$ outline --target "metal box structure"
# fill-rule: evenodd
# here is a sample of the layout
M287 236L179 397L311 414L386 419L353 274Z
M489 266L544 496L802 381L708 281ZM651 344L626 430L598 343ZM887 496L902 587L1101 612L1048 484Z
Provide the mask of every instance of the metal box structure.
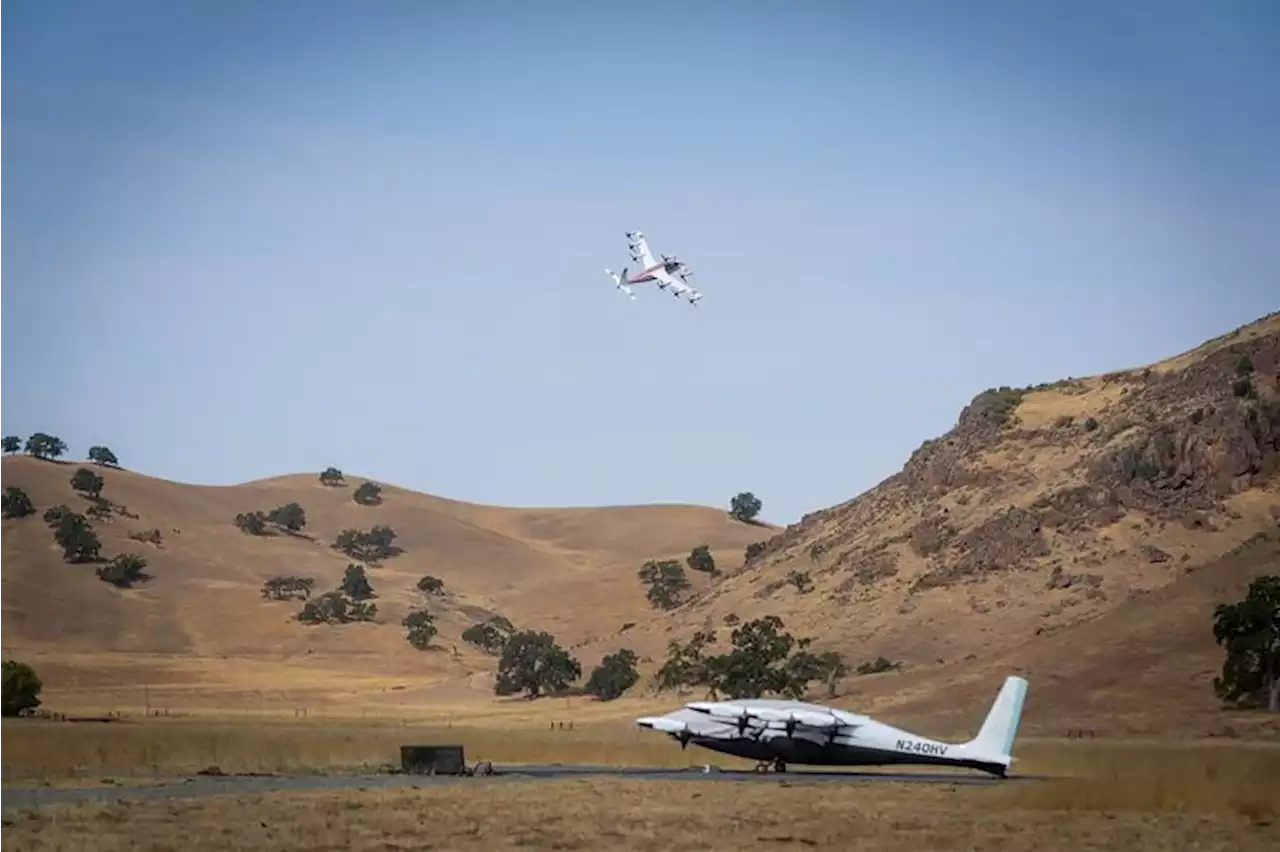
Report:
M403 771L407 774L424 775L466 775L466 767L464 749L463 745L401 745L401 763Z

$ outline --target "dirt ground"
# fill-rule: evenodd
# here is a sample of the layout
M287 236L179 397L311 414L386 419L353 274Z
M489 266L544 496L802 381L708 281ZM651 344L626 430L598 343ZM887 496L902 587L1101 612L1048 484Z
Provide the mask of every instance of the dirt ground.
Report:
M1280 848L1280 745L1232 740L1153 742L1026 740L1017 743L1015 773L1052 776L1047 780L981 786L890 783L812 784L799 772L780 779L745 783L615 779L512 781L476 778L452 786L263 794L5 810L4 850L340 849L349 850L488 848L661 850L770 848L909 849L1005 849L1243 850ZM400 742L463 742L469 761L624 763L682 766L709 761L728 768L735 762L639 732L603 725L566 730L435 729L394 726L264 725L171 722L134 725L5 724L3 748L6 786L101 784L108 775L135 785L151 775L192 771L215 763L225 770L328 771L396 763Z
M1275 850L1280 842L1275 813L1165 808L1151 799L1104 803L1093 797L1080 804L1058 799L1062 791L1022 784L1016 788L943 788L908 785L807 785L799 780L744 784L598 779L539 782L488 782L417 790L267 795L252 797L59 807L16 815L3 828L6 851L91 850L255 849L362 852L375 850L476 848L666 850L822 849L869 850L1033 849L1044 850L1121 849L1131 852L1166 850Z

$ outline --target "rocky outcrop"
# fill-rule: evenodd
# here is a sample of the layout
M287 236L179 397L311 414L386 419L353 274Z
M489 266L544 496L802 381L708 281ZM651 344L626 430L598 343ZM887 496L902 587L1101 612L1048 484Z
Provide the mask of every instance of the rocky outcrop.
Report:
M1078 531L1086 528L1107 526L1123 518L1125 511L1121 501L1110 487L1098 484L1090 484L1062 489L1043 496L1031 505L1046 526L1059 528L1065 531Z
M1109 492L1120 505L1143 510L1167 519L1181 518L1190 510L1212 510L1226 497L1252 487L1261 486L1274 477L1280 464L1280 406L1269 400L1229 399L1202 406L1180 422L1162 422L1152 427L1135 429L1119 447L1109 451L1091 464L1089 474L1095 488Z
M1272 317L1266 326L1225 336L1168 366L1113 373L1092 382L1072 380L1031 388L995 388L976 395L944 436L923 442L897 473L853 500L812 514L753 548L746 568L754 571L801 556L822 574L847 570L839 589L870 585L899 571L897 557L887 555L886 546L904 542L927 566L911 587L917 590L1030 567L1050 551L1043 527L1081 553L1092 551L1094 536L1134 512L1197 529L1213 530L1224 499L1242 490L1265 484L1280 470L1280 337ZM1017 411L1031 391L1052 389L1062 397L1095 392L1099 386L1114 390L1097 396L1101 408L1022 424ZM1069 443L1080 458L1054 481L1041 471L997 460L1035 454ZM949 516L939 501L950 494L953 508L969 506L960 517ZM1139 550L1151 564L1167 561L1154 550ZM1042 491L1029 505L1014 498Z
M960 536L932 560L930 567L913 585L916 591L982 578L990 574L1033 567L1032 559L1050 554L1049 545L1043 535L1041 521L1035 513L1014 506Z
M873 586L883 580L897 575L899 570L897 556L885 548L880 548L875 552L850 560L846 572L848 576L835 588L838 593L850 592L855 586Z

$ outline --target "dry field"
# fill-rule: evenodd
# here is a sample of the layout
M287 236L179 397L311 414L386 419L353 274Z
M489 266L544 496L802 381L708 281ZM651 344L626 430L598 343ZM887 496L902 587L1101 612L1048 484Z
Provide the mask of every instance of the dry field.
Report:
M399 765L399 745L418 743L462 743L469 761L487 760L497 763L582 763L683 766L714 759L707 751L700 758L693 749L683 752L675 742L628 724L610 723L552 730L549 723L516 727L401 725L378 720L353 720L347 724L316 724L162 721L131 724L6 723L3 727L3 763L5 784L29 785L33 780L118 778L142 778L192 772L214 765L227 772L286 772L343 770L375 770L387 764ZM726 766L751 766L728 758L714 761Z
M3 727L3 764L6 784L25 786L58 780L129 779L188 773L213 765L227 772L291 772L372 770L397 762L400 744L444 742L464 744L469 761L488 760L497 763L571 763L685 766L710 762L729 768L752 764L693 747L683 751L672 740L627 724L612 722L566 728L401 725L373 720L343 724L264 722L258 723L149 720L138 724L63 724L37 721L7 721ZM1280 807L1280 743L1224 739L1190 741L1078 740L1020 737L1015 747L1015 773L1047 776L1110 796L1127 784L1128 794L1164 807L1210 803L1215 810L1243 807L1257 795L1271 798L1270 810Z
M5 850L226 848L381 850L419 848L647 849L837 848L846 849L970 849L985 846L1045 849L1270 849L1280 840L1280 744L1221 739L1179 743L1025 738L1018 741L1016 772L1050 779L981 787L876 783L805 785L803 768L783 779L745 783L603 779L516 782L477 778L452 786L402 790L290 792L99 805L62 805L6 813ZM5 786L134 785L215 765L227 772L373 770L398 761L398 746L415 742L457 742L466 746L468 759L510 763L579 763L684 766L708 762L729 768L747 764L696 748L683 751L670 740L619 722L576 724L573 730L552 730L532 719L520 727L403 725L375 719L334 722L159 720L83 725L14 720L2 726Z
M1048 850L1274 850L1280 840L1280 751L1233 744L1185 747L1027 744L1028 764L1058 765L1076 777L982 787L893 784L805 785L803 777L742 783L605 779L532 782L473 779L458 785L409 790L290 793L100 805L59 806L7 815L4 830L5 850L140 850L185 849L374 850L444 848L611 849L631 850L820 848L893 850L998 848ZM512 750L534 748L525 741Z

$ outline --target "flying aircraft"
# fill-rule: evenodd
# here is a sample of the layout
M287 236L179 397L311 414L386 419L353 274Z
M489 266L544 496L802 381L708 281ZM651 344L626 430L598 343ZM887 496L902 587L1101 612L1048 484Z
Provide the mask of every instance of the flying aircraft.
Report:
M636 296L629 285L654 282L662 290L670 290L675 297L684 298L695 306L704 295L687 282L692 273L687 264L675 257L662 256L662 261L656 260L650 250L647 239L641 231L626 232L632 260L642 264L641 270L629 278L627 274L628 270L625 266L620 274L616 274L606 267L605 272L614 281L617 288L634 300Z
M786 772L787 763L828 766L927 765L973 768L1004 778L1013 760L1011 753L1025 698L1028 681L1018 676L1007 677L976 736L967 742L955 744L929 739L849 711L800 701L765 699L689 702L681 708L661 716L636 718L637 725L667 734L680 742L682 750L690 743L715 751L757 761L756 771Z

